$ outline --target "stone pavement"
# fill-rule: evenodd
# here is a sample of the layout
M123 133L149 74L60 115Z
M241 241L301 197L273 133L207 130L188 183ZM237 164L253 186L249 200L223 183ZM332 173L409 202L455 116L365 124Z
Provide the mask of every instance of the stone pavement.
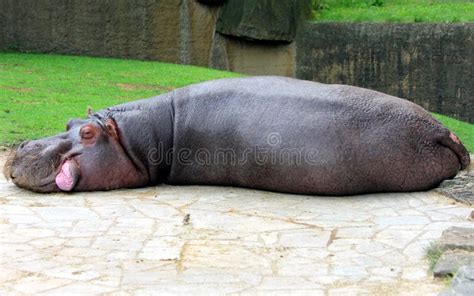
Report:
M424 248L439 237L444 229L452 226L473 227L473 222L468 219L473 209L433 192L380 194L346 197L301 196L227 187L184 186L176 187L166 185L132 190L66 194L37 194L22 190L6 182L2 177L0 181L0 295L42 294L85 294L101 293L118 295L163 294L191 294L350 295L436 295L446 287L445 281L434 279L428 271L428 263L424 258Z

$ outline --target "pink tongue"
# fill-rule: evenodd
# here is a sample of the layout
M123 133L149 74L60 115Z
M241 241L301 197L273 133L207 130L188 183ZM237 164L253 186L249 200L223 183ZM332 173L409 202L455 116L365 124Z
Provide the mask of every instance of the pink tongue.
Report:
M56 176L55 181L57 185L61 190L66 191L70 191L73 189L74 185L74 179L71 172L72 168L71 162L72 161L68 160L62 165L60 173Z

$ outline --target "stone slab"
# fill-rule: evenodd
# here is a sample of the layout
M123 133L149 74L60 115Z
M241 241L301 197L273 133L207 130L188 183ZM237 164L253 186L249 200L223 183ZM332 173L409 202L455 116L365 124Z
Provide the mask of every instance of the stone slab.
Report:
M451 227L443 231L442 235L438 242L439 246L443 249L462 249L467 250L474 251L474 227Z
M474 207L474 156L471 154L471 164L469 169L461 172L454 178L450 180L444 180L436 190L440 193L450 197L459 202L461 202Z
M450 275L454 275L458 269L462 266L474 266L474 252L469 252L461 250L449 250L444 252L436 264L433 270L434 276L441 277Z
M442 292L439 296L470 296L474 295L474 266L462 266L456 274L451 285L447 290Z

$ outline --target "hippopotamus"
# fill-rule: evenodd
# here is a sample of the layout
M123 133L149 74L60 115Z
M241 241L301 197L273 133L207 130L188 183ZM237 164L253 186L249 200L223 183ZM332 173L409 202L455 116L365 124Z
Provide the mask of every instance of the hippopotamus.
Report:
M298 194L323 195L347 195L382 192L400 192L429 190L468 166L470 160L468 152L457 137L421 107L409 101L372 90L347 85L325 84L282 77L263 76L258 77L221 79L192 85L150 98L126 103L89 113L87 119L72 119L67 124L66 131L54 136L21 143L8 159L4 170L6 177L18 186L37 192L80 191L92 191L149 186L161 183L177 185L224 185Z

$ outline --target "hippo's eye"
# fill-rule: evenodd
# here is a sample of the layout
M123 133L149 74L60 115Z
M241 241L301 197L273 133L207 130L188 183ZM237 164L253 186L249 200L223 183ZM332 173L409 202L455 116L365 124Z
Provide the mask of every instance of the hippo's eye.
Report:
M94 136L94 130L93 128L89 126L86 126L81 129L80 134L81 138L84 139L88 140L93 138Z

